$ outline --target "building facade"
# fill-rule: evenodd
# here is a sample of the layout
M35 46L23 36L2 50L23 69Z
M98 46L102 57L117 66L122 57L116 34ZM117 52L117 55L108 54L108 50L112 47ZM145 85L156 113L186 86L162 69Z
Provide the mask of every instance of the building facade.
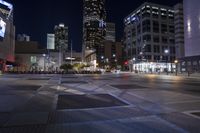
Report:
M175 14L175 22L174 20L175 28L175 38L176 54L176 58L179 59L184 57L185 56L184 41L184 21L183 8L183 4L181 3L179 3L174 6Z
M5 66L10 65L15 61L14 55L15 41L15 26L13 24L13 5L4 1L0 1L0 71L6 71L7 67Z
M41 46L37 43L39 42L31 41L16 41L15 54L16 64L17 64L12 71L59 71L59 52L53 51L49 53L46 49L42 49L38 47Z
M66 26L62 23L60 24L55 26L54 30L55 38L55 50L57 51L61 51L65 52L68 51L68 41L69 43L68 38L68 27Z
M186 72L191 73L196 72L200 72L200 7L199 9L200 1L198 0L183 0L184 18L184 33L185 51L185 57L179 59L180 69L181 72Z
M102 53L101 57L101 61L99 62L99 66L105 68L117 68L117 66L121 66L123 61L122 50L123 52L122 44L121 42L105 41L103 43L105 47L104 46L104 51Z
M25 34L18 34L17 37L17 41L30 41L30 36L29 36Z
M127 57L129 60L130 69L138 70L139 71L152 72L173 71L174 67L173 63L175 59L175 40L174 33L175 35L174 20L174 11L173 7L170 7L146 2L143 4L124 19L125 28L124 31L124 41L126 48Z
M115 23L113 23L107 22L106 25L106 35L105 39L106 41L110 41L115 42L116 40L116 34L115 27Z
M95 61L99 62L101 58L101 52L103 51L104 47L102 42L104 41L105 37L105 21L106 17L105 4L105 0L83 0L83 47L84 57L86 62L95 62Z
M200 1L198 0L185 0L183 1L184 5L184 18L185 40L185 55L186 57L191 56L196 56L200 55L200 22L200 7L199 9Z

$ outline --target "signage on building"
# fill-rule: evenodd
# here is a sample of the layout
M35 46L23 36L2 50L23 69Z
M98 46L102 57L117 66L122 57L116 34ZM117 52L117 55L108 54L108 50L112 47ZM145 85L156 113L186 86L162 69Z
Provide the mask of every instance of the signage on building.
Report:
M47 49L52 50L56 49L55 48L55 35L53 34L47 34Z
M0 37L4 37L6 28L6 23L2 20L4 19L0 18Z
M37 57L35 56L31 56L31 60L30 58L32 64L37 63Z
M101 28L105 28L106 26L106 22L104 20L100 20L99 23L99 27Z
M9 11L5 14L7 14L7 20L9 18L12 13L13 9L13 5L3 0L0 0L0 5L1 7L0 8L2 8L7 11ZM2 7L2 5L3 5L3 6Z

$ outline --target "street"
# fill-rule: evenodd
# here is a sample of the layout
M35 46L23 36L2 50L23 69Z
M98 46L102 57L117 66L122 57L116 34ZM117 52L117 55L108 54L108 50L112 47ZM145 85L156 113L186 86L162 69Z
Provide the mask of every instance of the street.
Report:
M122 73L120 74L84 75L45 75L23 74L19 75L11 74L0 75L0 133L200 133L200 78L190 78L178 76L162 75L145 75L129 73Z

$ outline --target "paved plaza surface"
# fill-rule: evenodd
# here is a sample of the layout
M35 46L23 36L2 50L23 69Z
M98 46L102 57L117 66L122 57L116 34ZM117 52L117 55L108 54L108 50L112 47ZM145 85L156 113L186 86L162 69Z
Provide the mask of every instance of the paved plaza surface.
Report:
M192 78L164 75L140 75L129 73L123 73L119 74L85 75L12 75L6 74L0 76L0 133L200 133L200 78Z

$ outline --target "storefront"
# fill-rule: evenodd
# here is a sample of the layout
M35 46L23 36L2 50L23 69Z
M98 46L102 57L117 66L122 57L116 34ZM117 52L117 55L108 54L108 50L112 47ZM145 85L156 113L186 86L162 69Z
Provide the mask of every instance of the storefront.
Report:
M179 59L179 71L182 72L191 72L193 73L198 72L199 74L200 70L200 56L192 56L190 57L186 57Z
M173 63L161 63L149 62L145 63L146 62L142 63L136 63L134 64L133 62L133 70L136 72L142 72L149 73L168 72L175 72L176 68L176 65Z

